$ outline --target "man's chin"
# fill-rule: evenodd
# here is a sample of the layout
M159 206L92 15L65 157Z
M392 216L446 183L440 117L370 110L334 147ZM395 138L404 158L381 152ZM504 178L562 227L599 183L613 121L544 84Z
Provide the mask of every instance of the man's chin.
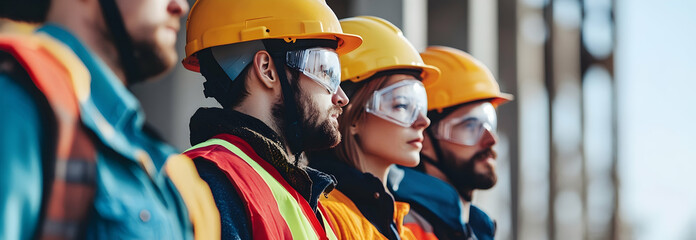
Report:
M304 138L307 150L322 150L332 148L340 143L341 135L337 128L328 123L323 126L313 131L307 131L315 133L315 134L306 135Z
M326 148L332 148L336 146L340 143L341 139L341 135L336 128L335 131L332 133L328 135L331 136L326 139L328 139L327 144L328 147Z
M495 172L484 172L486 173L478 172L470 172L466 173L471 177L462 178L458 179L457 184L458 188L475 190L473 189L484 190L489 189L493 187L497 182L497 176Z
M331 136L330 139L331 139L329 143L330 147L328 148L332 148L338 145L340 142L342 138L342 134L341 136L339 129L338 131L338 126L336 126L332 128L332 133L329 135Z
M332 145L331 143L331 147L330 145L327 149L329 148L333 148L337 146L340 142L341 141L335 141Z
M172 69L178 63L178 55L173 47L157 45L152 43L146 44L141 43L135 46L136 58L139 63L139 70L142 78L141 80L151 79L155 77L160 76Z
M167 51L162 53L162 54L159 58L160 63L161 61L161 66L158 73L157 72L153 72L153 77L156 76L160 76L164 74L169 72L169 70L173 69L178 63L178 55L175 51L171 50L173 51Z
M312 141L305 145L306 150L311 151L323 150L332 148L336 146L341 141L337 141L330 140L326 141L322 141L324 142L316 141Z
M475 182L478 182L474 188L484 190L489 189L496 185L497 181L497 175L493 172L485 174L479 175L479 179Z

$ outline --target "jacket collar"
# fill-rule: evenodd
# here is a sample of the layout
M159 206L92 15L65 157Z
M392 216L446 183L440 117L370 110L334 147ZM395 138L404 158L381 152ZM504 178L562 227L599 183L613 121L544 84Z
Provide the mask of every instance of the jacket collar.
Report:
M395 166L390 169L387 181L387 186L397 200L407 202L412 204L412 209L418 207L424 208L448 225L449 228L458 231L464 231L466 228L466 223L461 217L462 207L458 193L451 185L437 178L410 168Z
M490 218L487 214L477 207L473 205L471 205L470 209L469 224L477 238L482 239L494 239L496 231L497 225L495 221Z
M394 222L394 199L385 189L381 181L376 177L369 173L364 173L347 164L342 162L330 151L323 151L323 152L311 154L310 162L310 166L335 176L338 184L336 188L350 199L357 207L365 218L371 223L385 236L389 239L398 239L398 234L395 232L396 226Z
M320 194L324 192L330 192L336 184L329 175L323 173L307 167L302 168L289 163L286 148L279 135L272 129L260 120L253 117L237 111L218 108L199 108L192 117L189 125L191 134L190 135L191 146L205 141L219 134L224 133L235 135L245 140L259 156L273 166L289 184L309 202L312 208L316 208Z

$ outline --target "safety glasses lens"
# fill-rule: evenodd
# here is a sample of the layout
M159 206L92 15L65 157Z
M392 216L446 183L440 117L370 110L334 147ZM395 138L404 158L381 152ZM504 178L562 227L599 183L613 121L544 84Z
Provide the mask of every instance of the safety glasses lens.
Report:
M334 94L338 90L340 83L340 65L338 55L333 49L327 48L310 48L310 49L291 51L287 52L286 59L287 65L298 70L319 84L326 88L329 93Z
M421 82L417 80L405 80L376 91L373 95L373 99L368 103L367 110L374 115L393 122L404 127L408 127L412 125L420 114L426 115L427 107L427 98L425 90Z
M497 126L497 118L494 107L489 103L485 103L472 109L458 117L451 117L438 123L438 138L446 140L455 143L471 146L476 145L486 130L494 132Z

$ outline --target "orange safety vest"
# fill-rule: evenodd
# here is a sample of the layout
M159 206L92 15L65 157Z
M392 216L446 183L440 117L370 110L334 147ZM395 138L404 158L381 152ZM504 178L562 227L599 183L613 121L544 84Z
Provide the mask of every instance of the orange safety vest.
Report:
M51 112L44 115L54 117L43 123L50 127L41 138L47 138L51 144L43 147L53 149L44 156L44 183L50 184L51 188L44 188L40 220L36 233L36 238L47 239L72 239L78 237L84 229L85 219L94 199L96 180L96 150L84 127L81 122L78 98L74 88L89 87L89 72L79 59L68 47L46 35L36 34L32 35L0 35L0 50L12 55L47 101Z
M84 100L88 97L90 85L90 73L81 61L69 47L45 34L0 34L0 50L12 55L16 63L20 65L50 106L49 112L44 116L55 116L43 123L50 128L41 136L50 143L44 148L54 148L44 156L44 184L52 186L44 188L40 218L35 238L46 239L76 239L84 233L87 215L93 204L96 182L96 150L92 141L88 136L88 131L81 121L80 116L79 101ZM219 213L214 203L209 187L197 174L191 160L182 155L174 155L167 160L166 168L167 172L178 189L189 211L189 215L195 228L194 235L195 239L219 239L220 231Z
M228 134L220 134L187 150L184 154L193 159L200 157L213 162L227 175L231 183L235 186L238 194L247 207L247 216L252 228L252 235L254 239L268 239L337 240L336 236L325 217L323 206L319 205L320 212L323 222L323 226L305 199L294 189L287 182L273 166L259 157L247 142L238 137Z
M387 237L380 233L378 229L363 215L352 200L338 190L334 190L327 196L320 199L320 201L325 207L331 222L335 228L335 230L340 239L380 239L387 240ZM412 240L419 239L414 236L410 229L406 228L402 225L404 218L409 212L410 206L408 203L400 202L394 202L394 221L397 226L397 232L402 240Z

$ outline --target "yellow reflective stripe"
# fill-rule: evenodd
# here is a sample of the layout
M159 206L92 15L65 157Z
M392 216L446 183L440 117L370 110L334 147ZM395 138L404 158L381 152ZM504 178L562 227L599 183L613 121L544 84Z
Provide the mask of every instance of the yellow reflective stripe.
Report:
M294 239L307 239L318 240L318 237L314 231L313 227L302 211L301 207L288 191L269 173L240 149L225 140L212 138L193 147L188 150L196 149L214 145L218 145L224 147L237 155L247 162L262 178L266 184L271 190L278 205L279 211L287 224ZM334 233L329 230L328 232Z
M338 240L338 238L331 227L330 223L325 219L327 219L325 215L324 215L322 211L319 211L320 214L322 218L324 227L326 231L326 234L329 240Z

